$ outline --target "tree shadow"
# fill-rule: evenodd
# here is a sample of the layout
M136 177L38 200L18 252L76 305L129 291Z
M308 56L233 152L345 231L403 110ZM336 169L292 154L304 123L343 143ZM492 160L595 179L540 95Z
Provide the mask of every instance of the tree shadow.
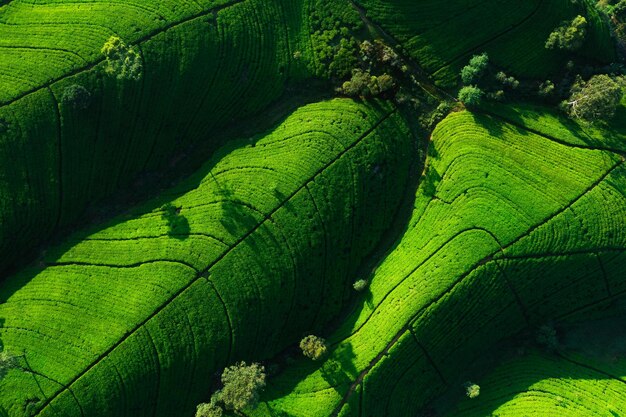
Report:
M166 203L162 208L161 218L166 221L168 228L168 236L172 237L179 240L184 240L189 237L190 229L190 225L186 217L181 214L181 207L176 207L170 203Z
M353 347L349 342L344 344L340 345L332 352L332 356L326 360L320 369L321 374L324 380L333 388L338 392L340 392L338 388L343 385L352 383L358 376L358 372L354 364L355 355Z
M428 197L434 197L436 193L437 188L439 184L442 179L441 175L431 163L427 168L425 173L422 178L422 190L424 195Z

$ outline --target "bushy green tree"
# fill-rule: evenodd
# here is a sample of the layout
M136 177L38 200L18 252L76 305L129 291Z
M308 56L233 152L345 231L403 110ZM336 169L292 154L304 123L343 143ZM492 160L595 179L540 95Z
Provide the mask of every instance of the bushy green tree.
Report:
M473 56L470 60L468 64L461 71L461 77L463 84L468 85L473 83L477 81L481 78L485 71L489 63L489 59L487 53L482 54Z
M140 79L142 74L142 60L140 55L134 47L128 45L120 38L112 35L102 47L101 52L105 57L106 63L105 71L109 74L115 76L119 79L136 80Z
M324 339L320 337L312 335L309 335L302 339L300 343L300 347L304 355L305 356L313 360L318 360L324 356L327 351L327 347Z
M368 280L364 279L360 279L355 282L354 281L353 287L357 292L361 292L365 290L368 286L369 285Z
M471 107L472 106L476 106L480 104L482 100L484 94L482 90L475 86L466 86L461 88L458 94L458 99L467 106Z
M70 106L75 109L83 110L88 108L91 103L91 95L88 90L84 87L80 85L76 84L72 84L64 89L62 98L62 102Z
M18 368L18 363L17 358L6 351L0 351L0 380L4 378L10 370Z
M584 17L579 15L570 22L564 22L551 33L546 41L545 46L548 49L556 49L574 51L582 47L587 33L587 21Z
M253 363L249 366L245 362L241 362L225 369L221 376L223 388L215 393L212 398L212 404L222 403L227 410L241 411L248 408L253 409L258 405L259 397L260 393L266 385L266 376L264 367L257 363Z
M576 82L572 88L570 99L564 105L570 116L589 122L593 122L610 120L614 116L623 96L623 87L616 79L604 74L594 76L587 82Z
M468 381L464 384L466 396L471 399L473 399L477 398L480 394L480 386L474 383Z

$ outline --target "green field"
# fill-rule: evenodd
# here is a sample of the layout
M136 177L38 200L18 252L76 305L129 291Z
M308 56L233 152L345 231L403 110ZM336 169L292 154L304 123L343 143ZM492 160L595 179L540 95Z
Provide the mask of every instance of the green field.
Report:
M266 403L255 416L276 413L307 416L328 415L378 415L410 416L459 378L465 365L485 348L525 328L625 293L621 279L626 243L622 232L626 205L623 157L612 152L568 146L488 117L464 112L449 116L434 132L429 166L415 198L415 209L403 238L372 275L371 293L331 338L333 352L325 365L315 368L309 363L303 363L271 382ZM345 365L339 368L332 366L333 361Z
M497 65L521 77L543 78L561 71L567 59L561 52L544 50L543 44L550 33L561 21L572 18L578 14L589 14L591 25L590 32L584 52L590 59L609 62L614 58L615 52L607 30L607 25L592 4L586 0L575 2L568 0L498 0L494 1L476 0L447 0L444 8L438 0L413 1L408 0L384 1L380 0L356 0L366 10L368 16L398 41L439 84L452 87L456 82L458 72L473 55L486 51Z
M4 0L0 0L0 417L592 417L626 417L626 164L626 40L626 0L188 0ZM486 52L485 66L470 80L460 74L472 56ZM241 360L263 370L255 382L242 385ZM549 49L546 40L560 35L561 49ZM570 23L578 14L587 20L583 30ZM245 405L233 409L232 393Z

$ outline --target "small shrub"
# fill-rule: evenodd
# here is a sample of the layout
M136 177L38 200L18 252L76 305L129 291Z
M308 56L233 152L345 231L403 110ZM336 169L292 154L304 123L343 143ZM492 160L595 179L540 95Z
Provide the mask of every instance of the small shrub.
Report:
M474 383L467 381L464 385L466 396L471 399L473 399L477 398L480 394L480 386Z
M309 335L302 339L300 343L300 347L304 355L305 356L313 360L318 360L324 356L327 351L327 347L324 339L313 335Z
M538 95L541 97L549 97L554 94L555 88L555 86L553 82L549 80L546 80L540 84L538 91Z
M222 403L227 410L231 410L240 411L248 408L253 409L258 405L259 397L260 393L266 384L266 376L264 367L257 363L248 365L244 362L225 368L221 377L223 388L215 393L212 397L211 402L212 404Z
M360 279L355 282L354 281L353 287L357 292L361 292L365 290L368 286L369 284L368 280L364 279Z
M516 89L520 86L518 85L520 84L518 80L511 76L506 76L508 75L501 71L497 73L495 77L497 81L501 83L503 86L508 87L512 89Z
M107 74L114 75L119 79L130 80L137 80L141 78L142 68L143 67L141 57L135 48L129 46L120 38L116 36L112 36L102 47L101 52L105 57L106 61L106 66L105 70Z
M545 48L550 49L557 49L570 51L574 51L582 47L587 33L587 21L584 17L579 15L570 22L564 22L550 34L545 44Z
M556 331L552 325L543 325L538 329L536 337L536 342L541 346L552 352L558 350L558 340Z
M484 94L482 90L475 86L468 86L461 88L458 95L458 99L467 106L470 107L479 105L481 102Z
M62 98L62 102L70 106L75 109L83 110L88 108L91 103L91 95L88 90L84 87L78 84L74 84L65 88L63 94Z

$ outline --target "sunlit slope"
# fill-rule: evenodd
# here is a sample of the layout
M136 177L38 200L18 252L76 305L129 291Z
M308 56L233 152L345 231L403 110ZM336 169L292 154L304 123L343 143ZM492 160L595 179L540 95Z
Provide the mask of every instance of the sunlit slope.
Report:
M0 337L7 351L20 355L21 370L13 370L0 383L0 408L10 416L153 416L192 415L196 404L207 397L212 374L239 359L258 360L272 356L308 332L318 332L338 311L350 293L354 272L391 223L407 182L412 138L402 118L390 106L374 103L371 107L346 100L335 100L300 108L272 131L208 163L198 174L161 198L112 221L100 230L75 235L68 244L49 251L44 265L30 268L9 279L0 290Z
M450 115L434 132L426 175L417 192L414 214L402 239L373 275L370 294L365 296L362 305L330 339L333 352L323 364L303 362L271 381L264 403L254 415L333 416L412 416L430 400L448 388L457 389L456 380L471 361L497 341L528 326L622 294L626 288L623 274L625 239L626 180L622 157L614 153L565 145L488 117L463 112Z
M574 2L567 0L498 0L494 1L476 0L454 0L443 2L436 0L355 0L366 11L368 17L378 24L404 46L411 56L417 60L436 80L444 85L451 86L455 83L458 72L474 53L488 52L493 62L518 76L542 78L561 70L568 58L563 52L545 50L544 45L550 33L564 20L570 20L578 14L586 15L589 23L589 35L585 47L579 52L592 60L609 62L616 56L608 26L597 10L586 1Z
M625 318L623 308L616 304L601 310L604 317L593 319L593 311L586 311L567 318L559 325L558 338L554 351L518 348L518 354L498 365L495 369L477 376L481 387L481 395L475 399L462 399L444 416L475 417L489 416L508 417L527 415L576 417L599 416L615 417L626 414L626 336L623 331Z
M277 0L205 1L160 1L136 0L128 2L94 1L55 1L35 2L14 0L0 10L0 270L50 236L54 230L72 223L88 204L129 185L138 173L171 169L181 153L194 143L204 142L216 149L215 136L220 128L248 115L257 113L282 94L286 82L306 76L306 63L310 56L301 2ZM140 53L144 73L139 80L122 80L104 73L105 62L100 49L112 35L119 36ZM77 109L63 99L67 86L82 85L91 95L91 103L86 110ZM301 51L301 60L292 59L295 50Z
M556 415L565 417L620 416L626 413L626 377L624 359L615 359L611 373L607 373L590 365L585 357L570 358L558 355L533 352L526 356L508 361L500 366L481 382L481 395L475 399L463 399L456 410L448 415L456 417L483 417L487 416L512 417L529 415L545 417L551 417Z

